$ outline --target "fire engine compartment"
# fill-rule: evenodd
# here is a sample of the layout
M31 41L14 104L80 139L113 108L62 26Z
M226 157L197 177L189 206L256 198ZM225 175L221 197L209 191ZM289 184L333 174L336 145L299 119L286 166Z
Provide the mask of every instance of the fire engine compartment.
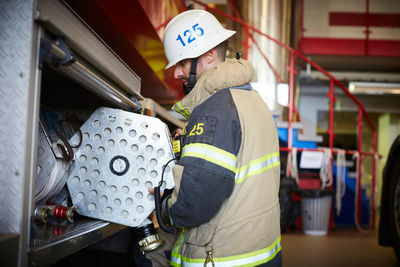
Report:
M335 239L343 226L355 225L359 232L369 226L375 231L375 212L380 212L380 222L396 217L396 207L389 207L390 214L385 217L384 196L389 200L397 198L385 191L385 182L380 191L381 173L394 127L398 125L397 97L386 88L399 80L395 62L398 55L395 49L399 44L396 32L399 6L395 1L354 1L347 3L328 2L315 6L316 1L251 2L227 1L214 6L195 1L163 1L162 7L155 1L139 0L116 3L104 0L83 1L67 0L8 0L0 2L0 83L0 116L3 126L0 131L1 187L0 245L2 266L57 265L75 258L68 266L83 262L84 255L101 248L100 256L112 251L107 241L122 235L138 244L127 232L136 229L118 224L76 215L73 222L52 217L55 213L40 221L47 208L36 212L38 207L48 203L36 200L48 187L42 177L44 172L49 173L57 162L44 133L49 127L42 113L56 114L61 121L67 118L82 127L99 107L115 108L132 111L137 107L136 97L144 109L144 114L166 118L167 112L151 99L168 106L182 97L179 80L174 83L172 73L161 69L166 61L160 40L170 18L186 9L203 8L215 14L222 24L239 32L233 46L245 49L244 58L250 58L257 71L257 76L266 77L272 85L257 84L258 89L278 93L281 89L288 93L288 107L273 111L280 140L282 177L279 197L284 196L281 206L281 230L289 232L282 238L283 250L290 251L290 247L300 247L294 241L305 240L302 246L306 248L309 244L307 237L293 237L291 231L303 229L307 236L312 234L303 223L306 216L299 212L305 195L293 196L297 189L317 189L325 185L323 174L300 167L305 152L324 153L322 159L330 158L330 168L323 168L330 172L336 202L332 202L329 221L327 242L332 244L331 233ZM375 246L367 247L369 242L377 243L374 237L362 240L366 246L362 255L356 250L349 257L342 257L340 261L368 261L368 254L383 259L386 265L395 258ZM299 264L319 261L321 256L334 261L334 245L323 251L308 250L302 257L289 257L284 253L284 262ZM88 181L77 174L76 182L85 189L75 191L75 196L95 192ZM344 242L355 249L360 238L352 236ZM95 156L83 153L78 156L88 163L96 162ZM66 136L68 141L74 133L74 127L65 122L60 123L70 130ZM117 172L125 171L124 160L116 159ZM395 225L386 229L396 237ZM86 208L96 210L91 202L86 202ZM343 242L338 242L338 251L343 251ZM106 205L100 209L103 213L110 211ZM121 208L117 214L129 215ZM392 238L390 245L396 245L398 240ZM113 197L108 203L120 203ZM295 181L288 179L292 174L296 174ZM93 169L88 165L88 172L93 175ZM268 62L267 70L260 64ZM98 133L88 131L92 138ZM61 201L70 208L72 203ZM122 146L118 136L116 145ZM322 217L318 210L314 217ZM143 160L136 155L131 159ZM382 198L379 210L379 194ZM119 198L123 204L127 198ZM66 211L60 208L58 214ZM320 16L312 16L316 11ZM271 96L271 102L277 95Z
M98 107L116 108L137 113L140 106L139 100L144 100L140 93L140 78L132 71L93 33L71 12L59 1L38 1L38 12L35 16L38 29L38 78L37 89L40 93L39 110L39 119L41 123L36 123L39 131L43 121L43 111L55 114L59 120L72 120L79 128ZM45 223L32 219L30 225L26 231L30 233L28 249L29 261L32 265L49 265L61 259L93 244L126 228L126 226L81 216L75 213L74 221L69 223L66 219L48 218ZM151 113L155 115L159 113L168 119L168 115L159 105L152 103L155 108ZM38 204L31 199L32 213ZM170 125L176 123L176 120L170 118ZM84 36L83 40L75 36ZM78 44L75 40L79 40Z
M125 226L88 218L77 215L73 223L63 219L49 218L46 223L33 220L31 224L30 247L30 253L31 261L41 265L53 262L96 242L125 228ZM81 123L87 120L92 112L97 108L101 106L114 106L67 77L61 74L47 65L43 67L41 78L41 95L40 102L41 108L54 112L62 118L75 117L77 122Z

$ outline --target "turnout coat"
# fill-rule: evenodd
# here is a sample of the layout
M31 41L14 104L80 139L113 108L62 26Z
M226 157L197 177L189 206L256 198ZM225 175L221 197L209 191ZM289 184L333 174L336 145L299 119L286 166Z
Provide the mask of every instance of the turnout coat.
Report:
M252 90L249 83L254 75L254 69L248 61L232 59L222 62L202 75L191 92L174 106L175 110L187 118L188 122L183 132L185 136L181 158L173 168L173 172L176 186L169 201L169 216L171 223L181 229L177 241L172 251L170 265L175 266L203 266L206 260L210 263L206 266L211 266L211 260L218 266L281 266L280 211L278 197L280 174L279 146L276 128L271 112L256 91Z

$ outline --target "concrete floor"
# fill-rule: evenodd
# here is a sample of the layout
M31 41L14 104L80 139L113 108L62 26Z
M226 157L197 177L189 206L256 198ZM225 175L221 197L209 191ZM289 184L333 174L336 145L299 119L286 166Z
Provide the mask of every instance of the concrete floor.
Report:
M395 266L399 266L393 248L389 247L383 247L378 245L378 237L377 230L371 230L367 233L363 234L352 228L339 228L334 231L329 232L326 236L308 236L299 231L294 231L283 234L282 239L283 267L289 267L294 266L298 267L305 266L333 266L337 267L360 266L364 267L369 266L390 267Z

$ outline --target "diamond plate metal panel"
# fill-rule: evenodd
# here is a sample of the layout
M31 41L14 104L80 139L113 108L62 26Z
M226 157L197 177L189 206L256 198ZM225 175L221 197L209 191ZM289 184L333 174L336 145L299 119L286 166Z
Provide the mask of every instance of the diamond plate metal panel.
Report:
M30 116L35 112L28 110L33 101L30 97L31 66L33 34L33 1L25 0L0 0L0 126L0 233L20 233L21 229L24 205L24 195L26 159L27 137L27 128L30 123Z
M148 191L149 187L157 186L161 179L163 166L174 156L166 125L157 118L141 115L116 109L102 107L96 110L81 128L83 135L83 143L75 154L75 160L67 182L73 203L77 208L77 212L86 216L134 227L142 225L154 209L154 198ZM161 189L174 187L174 182L172 174L173 161L165 169L163 185ZM78 132L70 140L70 144L78 144L80 140Z

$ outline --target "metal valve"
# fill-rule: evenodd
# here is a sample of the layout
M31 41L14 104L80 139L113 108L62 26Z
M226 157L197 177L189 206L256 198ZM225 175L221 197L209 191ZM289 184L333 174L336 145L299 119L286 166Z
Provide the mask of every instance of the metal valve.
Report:
M50 211L50 208L46 206L38 206L35 210L33 215L34 219L40 221L44 223L46 223L46 220L48 215Z
M164 242L163 240L159 238L158 234L157 234L153 224L152 223L139 228L137 228L139 233L140 238L141 238L138 243L139 245L139 250L143 253L145 253L156 249L161 246Z
M36 208L34 214L34 218L43 222L44 223L46 223L46 220L48 216L64 219L65 219L69 222L73 222L75 212L75 208L74 206L70 207L67 207L59 205L42 205L37 207Z

